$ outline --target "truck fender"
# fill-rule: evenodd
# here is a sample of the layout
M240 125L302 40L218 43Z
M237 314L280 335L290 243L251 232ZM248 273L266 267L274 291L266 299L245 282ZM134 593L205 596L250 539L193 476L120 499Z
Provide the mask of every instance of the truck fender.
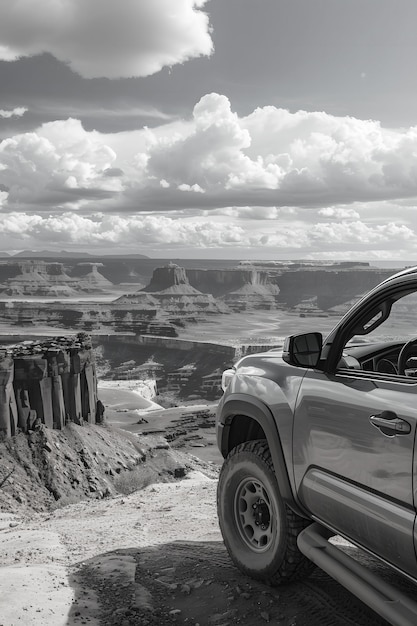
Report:
M218 416L223 432L219 442L222 454L225 458L230 450L229 441L230 427L235 416L246 416L251 418L259 424L265 434L271 455L276 477L282 497L288 506L297 514L306 517L306 512L302 510L296 501L292 490L283 452L281 441L277 426L273 416L269 408L256 398L242 394L231 394L222 405Z

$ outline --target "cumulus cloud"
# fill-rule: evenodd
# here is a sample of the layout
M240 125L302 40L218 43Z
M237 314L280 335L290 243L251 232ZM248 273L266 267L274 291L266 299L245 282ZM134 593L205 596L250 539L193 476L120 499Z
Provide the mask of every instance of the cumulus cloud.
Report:
M321 216L328 218L332 218L336 220L357 219L360 217L358 212L351 208L341 207L326 207L319 210L318 213Z
M417 196L417 127L396 131L382 128L380 122L301 111L294 113L271 106L257 109L248 116L241 118L234 112L226 96L213 93L204 96L194 107L192 120L182 128L167 126L146 131L145 147L141 154L141 163L146 164L145 173L149 180L164 180L175 189L184 184L199 186L221 206L241 205L250 203L254 205L330 206L349 202Z
M348 249L376 250L401 249L411 251L416 250L417 212L417 128L386 130L376 122L330 116L324 113L290 112L273 107L264 107L243 118L236 115L227 97L217 94L207 94L195 105L192 118L158 127L110 135L85 130L77 119L46 123L33 132L13 136L0 142L0 203L2 216L12 215L9 227L5 218L2 222L3 233L17 224L15 238L19 231L29 238L48 239L117 246L134 239L148 246L162 246L164 240L173 247L241 247L309 253ZM172 217L163 222L161 213L169 211Z
M266 241L264 236L260 235L256 238L264 245L281 249L294 250L302 250L306 255L316 251L318 256L324 255L330 250L330 257L336 251L342 255L353 249L362 251L366 257L370 249L387 251L401 249L403 256L408 253L415 254L417 246L417 236L415 230L407 226L393 222L386 224L369 225L358 220L353 222L329 223L319 223L312 226L307 224L294 224L290 228L278 229L268 234Z
M146 253L151 251L220 250L226 255L231 254L235 256L249 250L256 256L311 258L373 258L377 259L398 258L402 259L411 258L417 253L417 240L416 229L394 222L383 224L367 224L359 220L348 222L321 222L313 225L297 220L272 225L266 230L264 221L246 223L224 215L215 220L204 217L187 218L178 215L174 218L158 214L122 216L97 213L86 215L71 211L60 214L34 214L18 212L7 212L3 209L0 213L0 242L3 249L26 247L49 247L52 242L59 247L65 245L66 249L142 251Z
M321 216L334 220L357 219L358 214L349 204L417 197L417 127L395 131L382 128L378 122L336 117L323 113L291 112L273 107L257 108L251 115L241 118L234 112L227 97L217 94L207 94L195 105L191 120L128 133L109 135L85 131L78 120L50 122L33 132L11 137L0 144L0 183L10 189L9 202L49 204L74 201L75 193L81 202L88 202L94 196L100 203L97 209L106 210L106 199L112 198L120 211L191 209L219 209L223 207L241 207L241 216L268 220L282 218L278 209L308 207L322 210Z
M168 67L202 55L210 55L213 49L208 16L201 10L208 0L123 0L122 5L112 0L43 0L42 4L34 0L19 0L19 2L3 2L0 6L0 60L10 61L47 52L66 63L76 72L86 78L103 77L111 78L148 76Z
M406 243L411 241L416 242L416 233L406 225L393 223L374 225L370 226L360 221L353 222L329 223L317 224L308 232L308 236L311 243L318 244L327 244L331 243L331 245L356 243L362 245L377 245L386 244L392 241Z
M204 212L205 215L222 215L240 219L261 220L276 220L281 218L285 218L289 216L294 216L298 211L292 207L280 207L258 206L243 206L241 207L225 207Z
M113 150L105 144L97 133L85 131L78 120L69 120L46 123L36 132L26 133L6 139L0 143L0 181L8 190L8 200L9 204L46 206L50 205L58 207L68 202L80 201L94 197L101 198L111 196L121 190L121 170L112 167L116 156Z
M27 112L28 109L24 107L15 107L14 109L10 110L8 110L0 109L0 118L6 118L19 117L23 116L25 112Z
M211 221L195 222L187 220L177 220L164 216L136 216L128 217L95 215L87 217L74 213L45 216L14 212L6 215L0 215L0 235L13 237L24 240L33 239L43 242L53 241L86 245L106 245L111 244L143 246L181 246L185 245L206 248L240 244L244 239L244 230L237 225L219 224Z
M224 96L212 93L204 96L194 108L192 121L188 129L184 130L183 134L163 135L154 131L148 131L147 169L150 174L177 184L197 184L203 189L219 189L226 190L244 183L267 187L273 181L268 181L261 163L252 161L243 151L250 146L251 140L249 132L241 127L237 114L232 112L229 100Z
M177 186L180 191L189 191L199 193L204 193L204 189L203 189L197 184L191 185L184 183Z

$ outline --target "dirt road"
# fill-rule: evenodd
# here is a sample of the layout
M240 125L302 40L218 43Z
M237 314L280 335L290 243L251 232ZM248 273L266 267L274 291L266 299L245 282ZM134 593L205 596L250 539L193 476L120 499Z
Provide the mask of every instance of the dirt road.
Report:
M178 482L151 485L130 495L103 500L81 502L50 513L41 513L23 521L10 516L3 524L0 557L4 570L26 572L8 603L1 603L7 581L1 579L0 622L3 626L56 626L85 624L107 626L136 626L179 624L220 626L235 625L259 626L268 623L286 626L380 626L383 622L324 574L318 571L305 583L274 589L247 579L233 567L223 546L218 528L215 507L216 480L196 471Z

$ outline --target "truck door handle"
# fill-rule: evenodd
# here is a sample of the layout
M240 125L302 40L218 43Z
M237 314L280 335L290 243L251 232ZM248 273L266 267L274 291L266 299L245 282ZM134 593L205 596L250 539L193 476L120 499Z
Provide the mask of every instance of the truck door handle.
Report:
M383 411L382 413L370 416L369 420L371 424L380 430L385 436L391 436L409 434L411 431L411 425L406 421L400 418L392 411Z

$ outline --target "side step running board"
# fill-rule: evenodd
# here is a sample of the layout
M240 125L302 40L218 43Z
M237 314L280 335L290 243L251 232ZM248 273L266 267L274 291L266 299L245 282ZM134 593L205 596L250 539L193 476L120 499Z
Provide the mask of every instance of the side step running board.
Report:
M382 617L393 626L417 626L417 603L412 600L374 574L328 541L329 531L318 524L314 523L300 533L297 540L299 549L303 554Z

